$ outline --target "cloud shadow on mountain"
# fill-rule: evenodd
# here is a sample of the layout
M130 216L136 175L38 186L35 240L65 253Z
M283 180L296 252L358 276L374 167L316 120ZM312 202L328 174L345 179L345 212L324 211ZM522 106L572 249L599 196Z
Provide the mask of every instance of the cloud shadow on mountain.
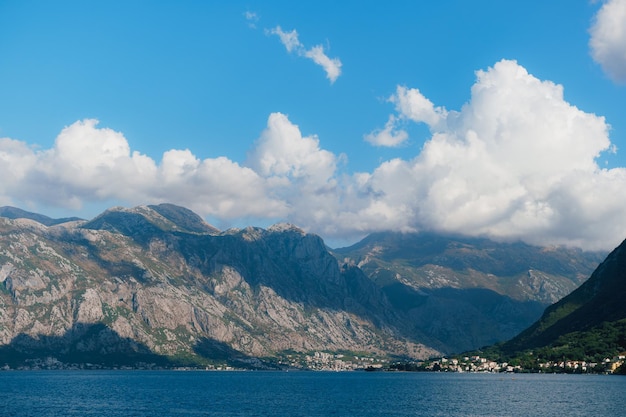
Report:
M146 346L134 340L120 336L117 332L102 323L78 323L61 336L39 335L34 337L23 333L18 335L8 344L0 347L0 366L7 365L11 368L26 367L32 367L39 362L44 361L48 358L53 358L67 366L71 365L84 366L89 364L105 368L123 367L144 367L152 365L160 367L170 367L175 365L168 357L156 354Z
M210 338L205 337L198 340L194 346L193 351L199 356L217 365L226 365L234 368L247 369L278 369L267 362L264 362L257 358L249 356L235 349L223 342Z
M449 288L424 291L428 296L420 295L413 302L409 296L402 301L409 306L412 301L415 306L406 312L413 324L423 330L431 338L444 342L448 346L442 349L445 353L458 353L509 339L524 330L540 317L546 306L536 301L522 301L513 299L488 289L480 288L463 289Z

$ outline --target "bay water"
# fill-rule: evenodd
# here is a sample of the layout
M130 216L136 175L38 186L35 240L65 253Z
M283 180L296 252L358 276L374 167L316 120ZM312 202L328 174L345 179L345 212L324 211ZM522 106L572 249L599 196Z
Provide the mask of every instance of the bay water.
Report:
M214 372L190 371L12 371L0 372L0 416L296 416L501 416L626 416L626 377L599 375L408 373L398 372L282 372L238 371Z

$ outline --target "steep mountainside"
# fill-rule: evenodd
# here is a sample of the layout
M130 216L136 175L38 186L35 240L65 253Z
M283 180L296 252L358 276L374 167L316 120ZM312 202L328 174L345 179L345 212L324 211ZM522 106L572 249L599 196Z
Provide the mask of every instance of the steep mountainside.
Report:
M289 225L277 225L268 229L250 228L219 232L185 209L170 205L111 209L89 222L64 223L48 227L31 219L0 219L0 359L15 364L30 358L52 356L65 362L89 362L115 364L143 362L176 363L218 359L258 365L258 357L272 356L284 351L345 350L423 358L437 352L429 347L443 344L424 335L390 304L384 294L356 267L339 264L328 251L320 238Z
M431 233L375 233L351 247L333 250L339 260L359 266L386 295L395 308L404 311L411 321L431 338L443 341L450 351L462 351L509 339L537 320L545 307L568 294L587 278L606 254L583 252L577 249L559 248L542 248L520 243L499 243L486 239L439 235Z
M548 308L540 319L521 334L499 347L507 356L517 355L530 351L536 351L535 356L548 355L563 356L573 360L594 359L596 354L601 357L626 351L626 240L601 263L588 280L572 293ZM546 359L555 360L550 357Z

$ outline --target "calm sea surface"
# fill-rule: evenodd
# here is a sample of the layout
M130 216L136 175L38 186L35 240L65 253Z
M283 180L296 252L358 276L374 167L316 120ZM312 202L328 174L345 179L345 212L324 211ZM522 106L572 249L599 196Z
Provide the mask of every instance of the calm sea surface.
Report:
M488 374L324 372L195 372L153 371L0 371L0 416L309 416L616 416L626 416L626 377L581 375L514 375Z

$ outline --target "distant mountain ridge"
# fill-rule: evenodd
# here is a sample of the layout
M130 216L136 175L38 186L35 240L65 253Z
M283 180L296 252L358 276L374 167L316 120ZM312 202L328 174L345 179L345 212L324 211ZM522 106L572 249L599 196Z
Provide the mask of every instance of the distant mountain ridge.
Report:
M449 352L462 351L508 339L518 334L541 316L544 308L568 294L587 278L604 257L605 253L587 252L570 248L541 248L520 242L498 243L487 239L429 233L380 232L370 235L355 245L333 250L337 259L356 265L378 285L395 307L404 310L412 322L432 338L445 341Z
M0 207L0 217L3 217L11 219L16 219L21 218L30 219L38 222L46 226L51 226L64 223L83 220L83 219L76 217L70 217L66 218L54 219L44 215L39 214L26 211L15 207L8 206Z
M394 232L377 232L369 235L361 241L350 247L335 249L339 253L367 255L389 260L405 261L414 267L435 264L456 270L471 269L500 276L511 276L527 272L530 266L535 269L578 278L588 278L578 270L580 264L588 268L589 258L581 254L589 253L576 248L552 247L542 247L530 245L520 241L508 242L497 242L486 238L468 237L460 235L448 235L429 232L412 233ZM606 253L595 252L591 262L595 264L597 260L602 260ZM551 256L544 255L551 252Z
M106 230L127 235L160 231L165 232L172 232L220 234L219 230L208 224L197 214L188 209L170 204L161 204L157 205L140 206L129 209L121 207L110 208L98 216L82 225L83 228L98 230Z

